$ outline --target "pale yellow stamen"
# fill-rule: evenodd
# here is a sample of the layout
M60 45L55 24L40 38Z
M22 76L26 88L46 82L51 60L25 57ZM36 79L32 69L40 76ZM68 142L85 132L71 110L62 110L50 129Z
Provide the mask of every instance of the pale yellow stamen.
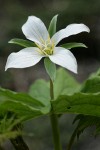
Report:
M54 51L54 44L50 39L50 37L47 37L49 38L45 41L41 40L42 41L41 44L37 44L36 42L36 44L39 49L38 52L41 54L48 56L48 55L52 55Z

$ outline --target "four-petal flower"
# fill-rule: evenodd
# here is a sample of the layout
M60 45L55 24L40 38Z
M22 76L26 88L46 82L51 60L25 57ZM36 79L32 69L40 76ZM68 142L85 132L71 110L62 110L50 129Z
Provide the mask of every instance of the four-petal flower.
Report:
M56 46L62 39L67 37L73 35L83 32L88 32L90 31L88 27L86 25L82 24L72 24L67 26L66 28L59 31L52 36L51 39L46 27L42 21L38 18L34 16L29 16L27 22L22 26L22 30L27 39L31 40L31 41L35 42L35 43L37 47L29 47L25 48L20 51L16 53L11 53L8 58L7 61L5 69L6 70L9 68L24 68L32 66L36 64L44 57L49 57L49 58L52 62L65 68L75 73L77 73L77 63L76 59L73 54L69 50L62 47L58 47Z

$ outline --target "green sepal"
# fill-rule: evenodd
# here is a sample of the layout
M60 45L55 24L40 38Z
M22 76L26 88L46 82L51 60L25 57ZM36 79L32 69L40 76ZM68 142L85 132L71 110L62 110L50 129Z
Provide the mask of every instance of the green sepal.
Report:
M54 81L56 77L56 65L52 62L51 61L49 58L45 58L44 61L44 65L47 73L52 81Z
M25 47L36 47L35 43L34 43L30 41L16 38L12 39L7 43L9 43L15 44Z
M82 47L87 48L87 46L85 44L81 43L74 42L72 43L67 43L60 46L63 47L67 49L75 48L78 47Z
M56 32L56 28L57 20L58 15L55 15L52 19L49 26L48 31L50 35L51 38Z

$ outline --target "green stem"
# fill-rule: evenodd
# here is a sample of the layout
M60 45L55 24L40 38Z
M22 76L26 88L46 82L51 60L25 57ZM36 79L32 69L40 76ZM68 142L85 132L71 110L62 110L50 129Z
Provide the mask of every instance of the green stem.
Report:
M55 113L54 115L53 107L52 105L52 115L51 113L50 117L52 128L53 137L54 145L55 150L62 150L62 148L60 139L59 128L58 121L58 117ZM53 85L53 83L51 79L50 80L50 92L51 100L55 99L54 98Z

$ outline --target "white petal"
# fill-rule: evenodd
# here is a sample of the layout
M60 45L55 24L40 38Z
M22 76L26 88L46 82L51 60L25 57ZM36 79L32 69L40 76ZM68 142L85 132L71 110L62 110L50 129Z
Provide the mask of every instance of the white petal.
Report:
M88 27L86 25L82 24L72 24L68 25L65 29L63 29L54 34L52 38L51 39L55 44L56 46L59 42L59 41L63 40L62 39L67 37L73 35L83 32L89 32L90 31Z
M22 49L22 50L16 53L11 53L8 57L7 62L5 67L5 71L9 68L24 68L32 66L38 63L42 58L43 57L45 56L40 55L37 50L39 49L34 47L30 47L28 48Z
M43 40L47 40L49 36L48 32L43 22L38 18L34 16L29 16L27 22L22 26L22 30L27 39L28 39L35 42L40 44Z
M55 47L54 54L50 56L49 57L52 62L65 68L75 73L77 73L77 63L76 59L72 53L68 50L64 48L60 47Z

